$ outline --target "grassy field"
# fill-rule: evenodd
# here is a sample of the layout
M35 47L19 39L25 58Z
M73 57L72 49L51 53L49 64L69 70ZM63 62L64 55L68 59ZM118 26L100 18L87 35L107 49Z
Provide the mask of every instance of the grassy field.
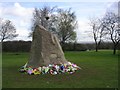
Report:
M118 86L118 55L112 55L112 51L110 50L102 50L96 53L95 51L77 52L65 52L65 55L68 60L74 63L75 63L83 69L81 70L79 70L73 74L68 74L52 75L46 74L48 75L29 75L21 73L19 73L19 68L26 63L29 57L29 53L3 53L3 58L2 62L3 68L3 77L2 75L3 81L3 88L117 88Z

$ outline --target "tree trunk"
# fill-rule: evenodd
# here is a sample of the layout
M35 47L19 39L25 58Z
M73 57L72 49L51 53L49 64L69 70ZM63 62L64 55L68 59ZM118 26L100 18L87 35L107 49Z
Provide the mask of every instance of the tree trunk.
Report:
M1 41L1 45L3 43L4 39L2 39Z
M97 42L95 42L95 47L97 53L98 51L98 46Z
M74 43L73 46L73 50L76 51L76 43Z
M115 56L116 52L116 46L118 45L114 44L113 53Z
M98 52L98 47L96 45L96 52Z
M65 51L65 42L63 41L61 41L62 50Z

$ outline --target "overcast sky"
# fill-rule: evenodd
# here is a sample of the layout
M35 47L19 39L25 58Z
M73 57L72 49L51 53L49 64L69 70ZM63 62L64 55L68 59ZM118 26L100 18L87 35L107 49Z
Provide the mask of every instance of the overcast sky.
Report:
M78 24L78 28L76 29L77 35L77 42L88 42L93 41L93 39L87 32L91 31L91 27L90 29L88 22L89 24L89 18L92 17L100 17L104 16L105 12L109 9L111 9L111 10L117 7L118 7L116 3L115 5L116 0L107 0L105 1L97 0L97 2L94 0L89 1L89 2L86 0L83 2L82 2L79 0L71 0L68 2L64 0L65 1L59 0L55 0L57 1L51 0L47 0L47 2L36 0L34 0L34 2L29 0L23 1L21 0L21 2L18 0L8 0L4 1L0 1L0 18L7 19L11 20L16 27L17 32L19 35L18 37L13 40L23 40L27 41L28 40L33 40L30 38L28 38L28 35L30 31L32 15L33 11L35 7L40 8L44 6L48 6L52 7L57 6L58 8L67 9L72 8L72 11L74 11L77 17Z

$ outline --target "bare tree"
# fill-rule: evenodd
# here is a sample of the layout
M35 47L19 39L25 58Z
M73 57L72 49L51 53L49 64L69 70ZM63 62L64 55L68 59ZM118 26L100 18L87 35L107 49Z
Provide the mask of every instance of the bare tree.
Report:
M59 9L58 11L58 15L57 30L58 36L60 40L60 41L64 46L64 43L68 41L75 40L76 38L76 32L74 30L76 29L77 23L76 17L75 13L70 10L72 9L66 10Z
M120 17L116 14L112 12L107 12L104 18L103 19L102 25L106 28L103 29L108 33L106 34L110 35L110 39L112 40L113 44L113 54L116 54L116 50L120 41L120 26L119 28Z
M36 25L40 25L47 29L48 30L52 32L55 32L54 24L56 20L56 15L54 13L57 8L56 6L52 8L48 7L50 6L45 6L42 8L38 8L40 9L36 8L34 9L32 23L32 31L29 36L30 38L32 36L32 32L33 32Z
M12 39L18 36L18 34L16 34L16 30L15 27L10 20L1 20L0 25L0 37L1 43L6 39Z
M71 9L67 10L59 9L55 7L51 8L47 6L43 6L45 7L39 9L35 8L33 15L33 22L32 31L33 31L35 26L37 25L41 25L51 32L52 32L57 35L60 41L60 42L65 43L66 41L75 40L76 36L76 34L74 30L76 28L77 24L76 17L74 12L71 12Z
M101 23L101 20L97 18L91 18L90 21L90 25L92 28L93 37L95 42L95 47L97 53L98 51L98 49L104 35L105 35L104 30L104 28Z

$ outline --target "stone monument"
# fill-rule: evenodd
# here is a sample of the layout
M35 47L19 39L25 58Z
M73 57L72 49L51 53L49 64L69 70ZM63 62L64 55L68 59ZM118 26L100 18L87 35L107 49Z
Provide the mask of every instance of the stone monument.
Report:
M53 34L46 30L44 27L36 25L35 29L33 33L33 39L31 47L31 52L29 60L27 66L31 66L36 68L37 67L42 66L46 66L50 64L54 64L67 63L67 61L64 56L64 54L60 45L59 42L58 38Z
M64 56L64 54L61 47L58 39L55 35L48 31L43 27L38 25L37 24L33 33L33 38L31 46L30 57L28 61L20 70L20 72L29 74L30 75L45 74L49 73L53 75L64 73L66 72L71 74L72 73L79 69L80 69L77 65L67 61Z

